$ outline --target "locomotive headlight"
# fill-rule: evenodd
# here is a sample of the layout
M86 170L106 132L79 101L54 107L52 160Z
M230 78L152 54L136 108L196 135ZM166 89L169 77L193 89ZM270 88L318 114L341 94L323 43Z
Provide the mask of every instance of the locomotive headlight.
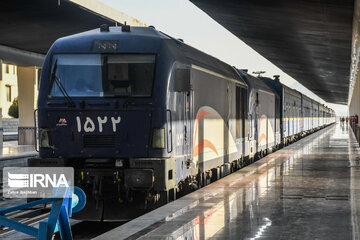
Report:
M115 163L115 167L123 167L124 165L123 159L116 159Z
M49 131L46 129L41 129L40 127L39 132L39 146L42 148L50 148L50 140Z
M152 144L152 148L157 149L164 149L165 147L165 128L155 128L153 129Z

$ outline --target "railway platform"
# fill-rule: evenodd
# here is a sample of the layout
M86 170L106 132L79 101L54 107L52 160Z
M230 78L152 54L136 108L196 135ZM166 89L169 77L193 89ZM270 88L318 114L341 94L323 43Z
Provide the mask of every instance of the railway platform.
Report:
M93 239L210 239L359 239L360 191L360 148L349 126L335 124L310 135L220 180L140 217L100 235Z
M3 144L2 149L0 146L0 161L9 159L13 158L17 158L25 156L26 157L31 156L29 157L36 156L37 154L37 152L35 150L34 145L18 145L18 141L17 140L15 141L7 141L3 142Z
M12 206L17 204L24 203L24 199L4 199L2 196L3 186L3 182L2 169L5 167L23 167L27 166L27 159L38 155L33 145L18 145L18 140L14 141L8 141L4 142L2 148L0 148L0 192L1 196L0 201L0 208L4 208Z
M1 148L0 149L0 169L2 170L5 167L23 167L27 166L27 160L28 158L37 156L38 154L35 150L34 146L32 145L18 145L17 141L7 141L3 143L3 147ZM1 171L0 172L0 180L2 186L2 171Z

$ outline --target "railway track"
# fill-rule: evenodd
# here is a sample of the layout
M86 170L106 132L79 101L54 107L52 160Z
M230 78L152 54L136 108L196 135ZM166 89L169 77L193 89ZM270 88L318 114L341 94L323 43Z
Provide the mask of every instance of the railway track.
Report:
M91 239L122 224L118 222L103 222L105 223L81 221L70 219L74 239ZM38 223L43 220L48 218L51 207L51 205L44 205L14 212L5 215L6 217L33 227L38 227ZM32 154L21 154L17 156L0 157L0 162L3 167L9 166L10 167L18 167L27 166L26 160L28 157L32 157L36 154L30 153ZM0 178L0 208L6 208L22 204L26 202L26 199L8 199L3 197L3 187L7 182L3 180L1 171ZM29 239L34 239L32 237L5 227L0 226L0 240L5 239L14 239L18 240ZM53 239L61 239L58 233L54 235Z
M5 217L9 218L16 221L23 223L27 225L33 226L37 224L41 221L47 218L48 218L51 207L52 206L45 206L41 207L35 207L23 210L16 211L9 214L6 214ZM0 239L11 239L11 235L16 233L16 231L6 227L0 227Z
M119 226L125 222L98 222L82 221L78 220L70 219L70 222L74 239L79 240L91 239ZM4 215L7 217L14 220L25 224L31 226L38 227L38 223L43 220L48 218L51 209L51 205L44 205L14 212ZM9 239L35 239L30 236L28 236L13 230L6 227L0 227L0 239L8 240ZM7 199L3 202L15 202L9 206L20 204L16 202L20 199ZM54 240L60 240L59 233L55 233L53 239Z

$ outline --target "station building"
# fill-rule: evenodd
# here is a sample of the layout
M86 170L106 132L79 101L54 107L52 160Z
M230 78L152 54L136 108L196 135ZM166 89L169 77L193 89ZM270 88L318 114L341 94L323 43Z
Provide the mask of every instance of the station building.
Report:
M18 94L18 87L17 80L18 82L17 71L17 66L8 64L0 63L0 109L2 109L1 113L3 118L11 118L11 116L9 116L8 111L11 105L15 98L17 98Z

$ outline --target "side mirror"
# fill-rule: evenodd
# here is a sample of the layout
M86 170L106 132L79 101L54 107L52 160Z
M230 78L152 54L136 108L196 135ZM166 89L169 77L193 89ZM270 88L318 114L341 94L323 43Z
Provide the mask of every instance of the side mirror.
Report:
M176 69L175 74L175 91L180 92L188 92L191 90L190 77L190 69Z

